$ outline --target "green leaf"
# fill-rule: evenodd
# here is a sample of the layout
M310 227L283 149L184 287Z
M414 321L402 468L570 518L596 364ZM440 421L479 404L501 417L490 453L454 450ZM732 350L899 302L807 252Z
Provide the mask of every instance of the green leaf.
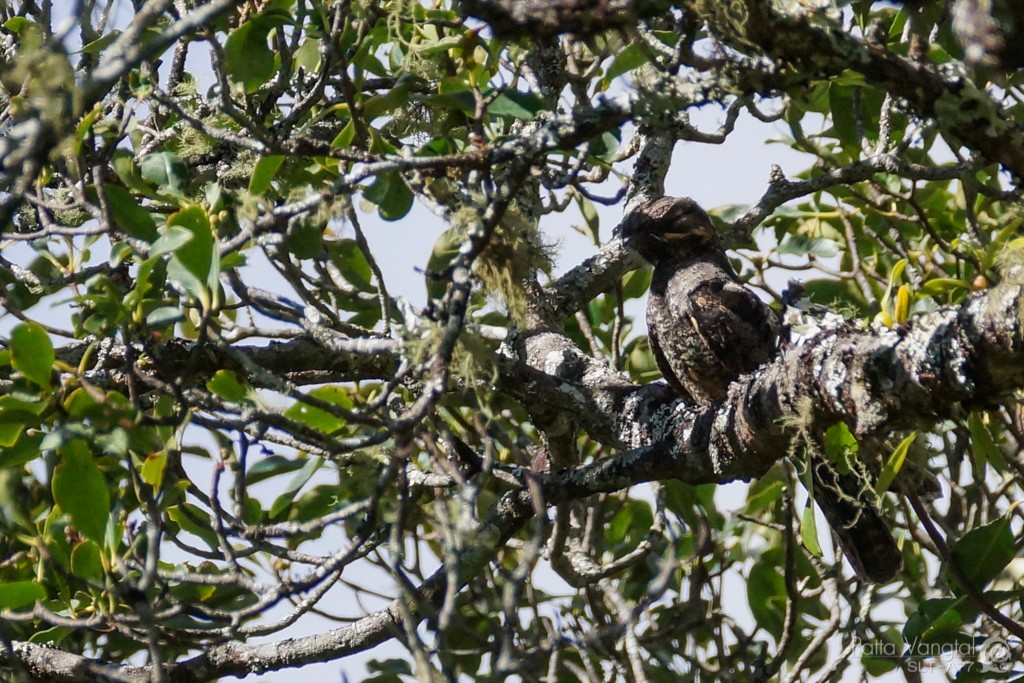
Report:
M646 63L648 58L645 49L637 42L632 42L616 54L601 80L601 90L606 89L615 78L639 67Z
M915 431L901 441L887 460L879 476L875 486L876 494L881 495L887 491L904 465L909 449L919 434Z
M275 518L290 506L295 496L298 492L308 481L312 476L323 464L324 460L318 457L308 456L305 461L302 467L288 484L283 492L274 501L269 512L270 518Z
M122 242L113 245L111 249L108 264L112 269L116 268L126 263L130 260L134 253L132 249L129 245Z
M343 471L341 475L344 486L344 490L335 485L320 485L312 486L294 499L288 511L288 520L300 523L322 518L328 514L356 500L364 499L373 489L373 483L380 471L369 472L367 477L358 476L350 477L348 473ZM367 481L370 477L374 477L371 481Z
M306 219L295 219L289 226L286 236L286 244L288 249L297 259L310 259L319 256L323 249L323 226Z
M643 297L649 289L654 269L645 267L634 270L624 276L622 283L622 295L623 299L635 299Z
M17 468L41 456L40 445L44 436L40 433L34 434L22 434L11 446L0 448L0 468Z
M161 327L183 321L185 318L183 312L178 307L162 306L151 311L146 317L146 324L150 327Z
M97 410L101 405L102 393L87 390L80 387L70 393L64 401L64 409L67 415L77 420L90 419L94 418L102 414L102 409Z
M839 422L829 428L825 433L824 444L826 453L831 461L840 465L846 464L847 455L858 453L859 445L855 437L845 423Z
M25 16L16 16L4 22L3 27L14 33L19 33L26 27L33 24Z
M901 284L897 291L896 298L896 302L894 306L892 316L896 324L903 325L906 323L909 317L910 307L911 290L909 284Z
M426 44L421 48L417 49L418 56L432 56L448 52L449 50L461 47L463 43L463 35L449 35L443 38L433 40Z
M269 155L260 158L255 165L253 170L248 189L251 194L259 196L264 194L269 188L278 170L285 159L284 155Z
M85 54L98 55L118 38L121 34L121 30L114 30L106 34L82 47L81 52Z
M219 548L219 541L216 534L213 530L208 513L193 504L184 503L180 505L175 505L167 508L167 517L185 531L203 540L211 549Z
M71 556L71 569L76 577L98 580L103 580L104 573L100 546L92 540L85 540L74 547Z
M352 239L343 239L328 243L328 251L331 261L345 279L349 283L362 292L376 293L376 288L372 282L372 270L368 261L356 241Z
M51 383L51 375L55 358L53 347L49 337L45 330L38 324L31 322L17 325L12 331L10 340L11 360L12 367L23 374L28 380L41 387L48 388Z
M80 440L72 440L60 449L61 463L55 468L52 480L52 490L54 499L63 511L67 513L75 527L85 536L98 542L102 541L105 532L110 510L109 492L104 478L87 446Z
M81 119L75 129L74 144L74 154L81 154L82 149L85 141L89 139L93 126L102 115L102 107L95 107Z
M179 226L191 232L192 237L175 251L168 264L167 274L169 279L178 282L184 289L202 302L207 309L211 306L211 292L217 291L219 274L219 252L209 219L204 209L196 204L174 213L168 220L168 227Z
M867 642L862 647L860 661L866 672L872 676L880 676L898 667L900 663L899 655L904 651L905 647L897 630L891 628L884 630L882 638Z
M40 630L35 632L28 638L28 642L35 644L50 646L56 646L67 637L74 632L70 627L55 626L50 628Z
M532 93L525 93L513 90L502 92L488 107L488 113L493 115L506 116L523 120L533 119L537 113L547 108L547 104L543 97Z
M965 280L950 278L933 278L923 283L920 287L920 291L924 294L937 297L951 294L962 290L967 292L970 288L970 284Z
M276 56L268 45L268 34L275 28L284 24L287 16L276 12L268 12L251 18L229 34L224 49L225 68L232 80L242 84L247 93L254 93L275 74Z
M1008 518L1000 518L986 525L973 529L958 540L952 549L952 555L973 587L980 589L1001 573L1015 557L1014 537ZM962 592L963 587L958 585L958 593Z
M148 455L143 463L141 470L141 476L144 481L156 490L160 489L162 484L168 458L167 451L158 451Z
M321 60L320 50L321 40L311 38L304 41L295 53L294 57L296 65L303 68L308 72L315 72L320 68Z
M978 471L978 475L983 477L986 464L990 464L1000 472L1006 471L1007 463L1000 448L996 443L991 433L979 413L973 413L968 420L968 425L971 438L971 447L974 458L975 467Z
M226 192L223 186L218 182L209 182L204 185L203 191L209 215L225 209L227 205L227 201Z
M169 253L174 252L193 239L193 232L185 228L175 225L171 225L161 231L160 237L151 245L150 252L150 257L154 257Z
M748 515L757 515L776 505L781 500L783 492L786 486L785 482L781 480L774 469L765 476L752 482L748 488L746 503L746 511Z
M243 506L242 518L245 523L253 525L258 524L262 518L263 512L261 504L258 499L250 497L246 497Z
M831 115L836 135L840 141L847 145L854 146L859 146L860 142L857 133L857 127L853 102L853 87L832 82L829 87L829 99Z
M614 160L621 143L620 136L622 131L617 130L604 133L593 141L591 148L594 157L606 164L611 164Z
M814 507L808 504L803 511L800 527L800 533L803 544L808 551L815 557L821 557L822 553L815 516Z
M749 573L747 583L747 595L748 603L757 625L764 628L777 639L781 637L785 613L786 597L785 581L777 563L766 554L755 563Z
M598 214L596 208L591 200L583 194L577 194L576 199L579 204L581 212L593 243L596 245L600 244L599 227L600 223Z
M892 292L894 287L899 280L908 263L908 259L900 259L893 267L885 292L879 303L881 310L879 315L884 323L888 326L892 327L893 317Z
M97 435L94 441L94 446L102 453L108 455L113 455L119 457L126 455L129 447L129 436L127 431L119 426L105 433Z
M829 258L835 256L840 252L838 246L833 240L825 238L814 238L801 235L788 235L779 247L779 253L803 256L808 254L823 258Z
M398 172L389 172L378 175L373 184L364 191L364 197L369 201L378 206L378 213L383 220L394 221L401 219L408 213L412 206L414 198L413 193Z
M27 428L37 427L41 421L40 414L47 408L47 401L30 402L21 400L12 395L0 396L0 447L7 448L12 447L22 439L23 431Z
M273 455L259 461L247 470L245 480L246 484L251 485L279 475L284 474L300 469L303 465L305 461L295 458L289 458L278 455Z
M604 535L607 542L614 543L620 543L625 540L627 533L632 525L634 520L634 510L633 506L627 504L622 506L618 512L605 524Z
M206 383L207 388L213 393L223 399L237 403L246 400L248 397L250 389L246 383L240 378L238 374L231 370L221 369L214 374Z
M463 238L459 231L450 228L441 233L435 243L427 263L426 272L427 270L426 284L428 296L432 299L439 299L443 296L447 286L447 281L442 277L458 253Z
M957 598L938 598L926 600L919 605L917 611L909 617L903 631L904 640L909 643L920 642L951 642L963 627L974 620L978 612L978 608L967 596Z
M140 168L143 178L157 185L162 189L177 194L183 194L188 181L188 168L180 157L173 152L165 151L146 155L141 161Z
M347 148L351 146L355 136L355 127L353 122L349 121L347 125L346 125L331 142L331 148Z
M284 416L327 434L332 434L338 431L346 424L343 419L326 411L303 402L297 401L284 412ZM310 391L308 396L349 410L353 404L350 396L344 388L333 386L325 386Z
M13 610L25 607L46 599L47 595L43 586L34 581L0 582L0 610Z

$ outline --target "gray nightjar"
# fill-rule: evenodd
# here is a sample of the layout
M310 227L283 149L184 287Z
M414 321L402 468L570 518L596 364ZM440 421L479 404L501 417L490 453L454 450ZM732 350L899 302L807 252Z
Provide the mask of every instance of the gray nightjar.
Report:
M725 397L729 385L741 375L752 372L775 356L778 350L780 326L777 314L751 290L739 282L709 216L690 198L661 197L636 208L623 222L621 232L623 240L654 266L647 309L649 342L656 362L667 383L687 402L705 407ZM861 475L841 474L821 456L812 456L808 464L813 475L815 499L857 575L875 582L889 582L902 567L902 554L876 507L873 491Z

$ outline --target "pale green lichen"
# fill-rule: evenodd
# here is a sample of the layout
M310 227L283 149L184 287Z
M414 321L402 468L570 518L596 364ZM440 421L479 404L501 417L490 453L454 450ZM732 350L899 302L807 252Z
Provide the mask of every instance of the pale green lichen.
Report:
M180 130L178 141L179 146L177 152L183 158L187 158L191 156L202 156L208 154L214 150L214 143L211 138L192 126L183 126Z
M499 293L511 317L518 322L524 321L527 304L527 292L524 285L535 277L538 271L549 272L551 267L551 247L542 243L537 224L523 218L517 207L513 205L506 212L490 236L485 249L476 260L474 271L488 293ZM467 234L479 223L480 215L475 207L463 207L452 214L450 221L455 231Z
M1009 241L1003 249L997 254L995 264L1002 277L1003 281L1018 284L1024 284L1024 236Z
M73 194L68 188L59 188L54 193L53 202L59 205L67 205L70 207L65 210L55 210L53 215L55 220L63 226L78 227L84 224L91 217L88 213L76 205L70 203L75 199Z
M983 92L965 81L963 86L955 92L944 90L934 103L936 118L949 127L969 126L977 127L984 121L984 132L987 137L998 138L1009 133L1009 123L1000 117L997 104Z

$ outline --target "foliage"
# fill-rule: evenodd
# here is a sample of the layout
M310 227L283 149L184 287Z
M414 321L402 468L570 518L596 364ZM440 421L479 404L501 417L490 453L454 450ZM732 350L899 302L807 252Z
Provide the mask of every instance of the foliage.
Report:
M674 142L721 143L740 121L766 123L765 135L807 156L806 171L749 190L748 205L713 208L744 280L781 304L780 282L795 273L808 299L866 327L904 330L922 313L960 304L999 281L1001 258L1021 245L1022 73L1006 60L979 60L938 3L833 2L619 3L569 34L550 34L540 20L510 39L514 16L464 15L483 3L322 0L150 1L109 11L86 1L67 25L32 1L1 4L0 291L0 597L5 677L54 676L66 663L41 664L11 644L45 645L109 664L162 663L192 681L337 659L402 634L403 659L384 651L367 669L373 680L472 678L676 680L680 675L735 681L864 669L872 675L920 666L925 647L1013 641L1022 629L1019 566L1024 429L1018 404L1006 395L966 402L875 452L882 505L903 548L905 568L898 582L868 587L828 554L827 528L795 502L799 469L782 460L736 500L676 479L597 485L598 495L547 500L536 475L613 458L630 445L614 435L615 412L597 400L593 413L565 408L586 385L545 390L549 359L532 355L531 334L556 333L636 385L659 377L636 314L650 276L616 244L603 205L625 207L662 192ZM293 659L245 651L229 663L216 648L266 635L284 641L295 621L319 616L346 624L383 603L398 600ZM558 227L574 223L610 264L595 286L582 267L556 282ZM437 237L415 280L382 268L382 251L406 248L385 236L391 221ZM944 499L922 503L890 490L907 462L940 477ZM800 426L823 435L833 458L868 457L853 424ZM698 130L689 112L706 105L722 108L724 124L717 132ZM856 643L891 644L902 657L860 656ZM526 491L525 512L509 512L511 495Z

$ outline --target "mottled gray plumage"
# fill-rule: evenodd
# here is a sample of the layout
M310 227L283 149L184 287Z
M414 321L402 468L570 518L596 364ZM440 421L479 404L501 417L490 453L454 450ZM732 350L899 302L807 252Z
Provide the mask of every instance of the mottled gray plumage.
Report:
M780 326L778 318L769 306L739 282L709 216L690 198L660 197L637 208L623 221L622 238L654 267L647 311L649 341L655 360L666 381L684 398L699 405L708 405L726 396L729 384L770 360L777 352ZM839 540L843 551L860 576L879 583L892 579L902 566L902 556L888 529L875 508L873 492L861 476L838 474L832 465L820 458L812 458L810 464L814 481L814 497Z
M707 214L691 199L663 197L645 204L627 218L623 228L623 236L654 268L647 310L650 344L659 368L666 380L681 394L704 406L725 396L728 385L739 376L752 371L769 360L776 352L779 327L777 318L768 306L751 291L738 282L718 236Z

